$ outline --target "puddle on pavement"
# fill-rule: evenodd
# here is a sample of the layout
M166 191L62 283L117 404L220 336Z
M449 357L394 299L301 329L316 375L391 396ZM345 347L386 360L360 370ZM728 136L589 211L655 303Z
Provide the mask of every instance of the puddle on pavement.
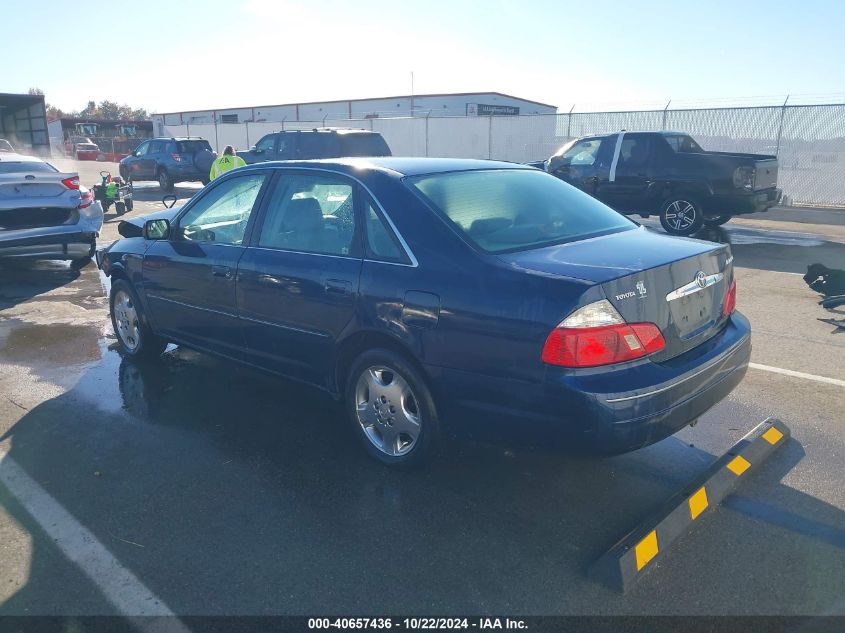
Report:
M12 328L3 341L3 345L0 349L3 361L7 361L36 368L40 365L45 364L64 367L83 364L101 359L100 341L101 333L99 329L90 326L59 324L41 325L20 324Z

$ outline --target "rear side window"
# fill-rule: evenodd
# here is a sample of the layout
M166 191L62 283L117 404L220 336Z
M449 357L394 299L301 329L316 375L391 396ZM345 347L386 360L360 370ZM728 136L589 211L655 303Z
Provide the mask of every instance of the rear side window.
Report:
M410 178L404 181L415 191L457 231L476 247L488 253L500 253L524 250L560 243L576 241L635 228L634 223L597 200L551 175L535 170L480 170L437 174Z
M664 138L673 150L677 153L700 153L704 151L698 143L691 137L687 135L665 135Z
M337 135L329 133L306 133L298 135L298 154L300 159L314 159L335 157L339 156L337 144Z
M201 151L212 151L209 142L205 140L188 140L186 141L178 141L177 144L179 153L192 154Z
M389 148L383 138L380 134L339 134L340 146L340 156L345 157L361 157L368 156L372 157L387 156L391 155Z
M0 173L23 173L46 172L57 172L56 169L47 163L34 161L22 161L14 162L0 161Z
M398 263L408 263L392 232L371 201L367 198L364 204L364 213L366 228L366 249L368 259Z

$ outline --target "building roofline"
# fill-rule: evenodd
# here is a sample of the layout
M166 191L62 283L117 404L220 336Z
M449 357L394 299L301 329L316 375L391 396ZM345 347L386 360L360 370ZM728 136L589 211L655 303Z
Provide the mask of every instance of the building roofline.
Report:
M231 110L245 110L276 107L286 107L341 103L355 103L369 101L418 98L435 97L453 97L487 95L495 95L525 102L545 107L557 109L557 106L499 92L494 91L490 92L433 93L426 94L402 95L362 98L355 99L327 100L248 106L239 106L165 112L155 112L154 115L172 115L197 112L213 112Z

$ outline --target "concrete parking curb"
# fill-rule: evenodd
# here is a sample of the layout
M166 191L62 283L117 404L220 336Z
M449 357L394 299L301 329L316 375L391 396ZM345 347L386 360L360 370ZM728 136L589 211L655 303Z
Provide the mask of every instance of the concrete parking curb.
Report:
M770 418L755 427L707 470L704 474L671 498L656 512L623 538L588 569L588 576L624 594L662 557L666 555L673 542L688 532L698 520L730 494L738 483L765 460L780 446L784 445L791 434L789 428L777 419Z

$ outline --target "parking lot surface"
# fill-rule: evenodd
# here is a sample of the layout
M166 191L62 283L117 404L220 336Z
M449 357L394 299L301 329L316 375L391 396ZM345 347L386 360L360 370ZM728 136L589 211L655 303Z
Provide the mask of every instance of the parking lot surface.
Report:
M845 433L845 332L817 319L839 316L823 310L801 277L810 263L845 268L845 212L787 209L734 221L701 237L731 243L737 268L738 306L753 325L753 364L740 388L691 427L649 448L601 460L459 430L432 468L396 473L369 460L356 444L338 405L316 391L175 346L158 362L136 365L117 354L107 312L107 282L92 264L77 273L63 263L21 264L0 269L0 614L103 614L148 612L187 614L420 614L845 614L845 488L842 484ZM586 578L586 567L760 421L775 415L791 428L792 438L650 571L628 595L619 595ZM144 183L137 188L135 215L162 208L156 183ZM114 212L107 214L102 243L117 238ZM83 183L91 185L102 164L84 165ZM177 186L176 194L184 200L199 186ZM69 557L70 545L82 543L83 556Z

